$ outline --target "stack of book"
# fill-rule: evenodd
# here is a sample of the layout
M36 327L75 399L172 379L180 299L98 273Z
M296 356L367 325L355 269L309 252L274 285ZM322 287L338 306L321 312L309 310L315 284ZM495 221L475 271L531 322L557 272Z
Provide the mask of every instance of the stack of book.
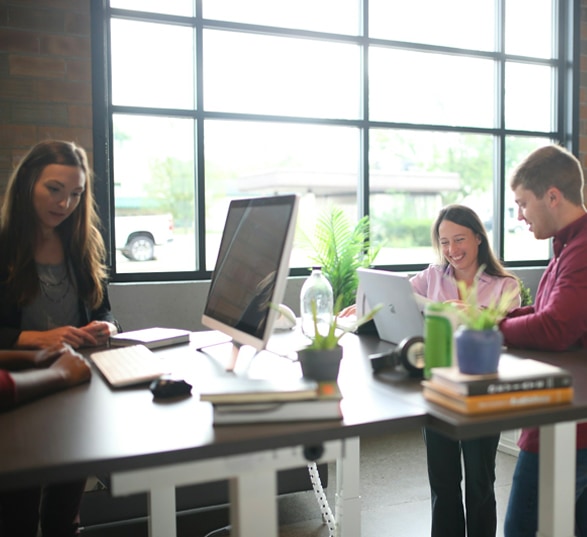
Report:
M532 359L520 359L504 353L501 357L497 374L488 375L468 375L460 373L457 367L447 367L431 368L431 379L422 381L424 397L428 400L463 414L479 414L567 403L573 400L572 378L570 373L562 368Z
M213 425L265 423L324 420L341 420L342 416L340 404L342 395L336 382L317 382L303 378L280 381L263 379L254 379L236 376L232 377L223 377L221 381L208 385L200 394L200 400L212 402L213 408Z

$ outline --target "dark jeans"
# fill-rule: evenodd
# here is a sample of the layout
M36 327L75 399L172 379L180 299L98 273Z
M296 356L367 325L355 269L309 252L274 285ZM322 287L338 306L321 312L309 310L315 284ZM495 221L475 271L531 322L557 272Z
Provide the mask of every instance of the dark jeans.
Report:
M497 525L496 502L494 489L495 475L495 462L499 435L464 441L454 441L429 429L424 429L428 464L428 474L431 491L432 517L431 537L464 537L467 533L468 537L495 537ZM464 460L465 486L466 523L461 488L462 474L461 453Z
M519 454L514 473L511 491L505 521L504 537L536 537L538 523L538 469L539 465L538 454L527 452L522 450ZM575 536L580 537L587 537L587 449L577 450L576 471Z
M42 488L19 489L0 493L0 537L36 537L39 523L40 522L43 537L72 537L78 534L80 504L85 485L85 480L46 486Z

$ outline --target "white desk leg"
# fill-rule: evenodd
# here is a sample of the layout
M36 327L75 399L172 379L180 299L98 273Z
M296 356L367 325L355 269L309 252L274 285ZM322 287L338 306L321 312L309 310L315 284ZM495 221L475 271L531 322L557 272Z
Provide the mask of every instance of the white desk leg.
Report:
M540 427L539 483L538 502L538 528L537 537L574 537L576 461L576 422L565 422Z
M266 470L258 468L253 472L246 473L229 480L231 536L236 537L274 537L278 536L276 472L274 468L268 466Z
M149 514L148 521L148 532L149 537L169 537L177 535L176 526L176 516L175 487L172 485L158 487L151 489L148 493L148 510Z
M345 439L343 449L343 455L337 459L336 472L337 476L336 487L336 502L335 515L338 532L338 537L360 537L361 533L361 508L360 485L360 437Z

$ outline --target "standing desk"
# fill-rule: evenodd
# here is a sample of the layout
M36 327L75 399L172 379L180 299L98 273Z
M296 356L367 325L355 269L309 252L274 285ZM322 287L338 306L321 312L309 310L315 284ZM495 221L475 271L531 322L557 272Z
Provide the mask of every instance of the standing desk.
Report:
M524 358L532 358L568 369L573 376L574 390L574 402L568 405L561 405L480 416L464 416L428 402L428 426L455 439L467 439L514 429L532 427L540 427L539 484L539 516L537 537L572 537L574 533L575 480L576 468L576 422L587 420L587 349L565 352L519 351L509 350L510 354Z
M372 377L367 355L389 346L373 337L348 335L343 340L345 349L339 380L343 397L343 422L323 421L249 426L212 427L211 407L194 397L166 403L155 403L145 387L112 391L96 372L91 382L37 401L0 415L0 489L7 489L99 474L112 474L112 494L149 493L150 535L167 537L175 531L175 487L183 484L229 478L233 535L244 537L275 537L277 533L275 475L276 469L307 464L304 447L325 449L318 462L337 459L337 510L342 512L341 536L360 536L359 457L359 437L428 426L457 439L473 437L526 426L541 426L542 445L541 458L540 537L572 537L572 496L574 487L574 421L587 418L587 387L579 380L587 377L587 354L583 352L554 354L521 352L516 354L558 363L571 370L576 382L575 401L570 405L477 417L462 416L427 402L422 397L419 382L394 373L377 379ZM158 350L174 369L197 386L219 363L196 352L193 344ZM556 489L554 495L543 495L547 482ZM196 334L200 346L203 334Z
M195 334L192 344L156 350L170 365L170 369L193 384L195 395L178 401L155 402L146 387L112 390L96 370L90 382L33 402L0 415L0 489L8 489L97 475L110 475L112 495L148 492L149 535L167 537L176 534L175 487L226 478L229 482L232 535L243 537L276 537L277 531L276 470L285 468L307 466L307 452L318 454L316 462L337 460L338 511L344 515L342 535L352 537L360 535L359 460L359 437L389 431L399 432L422 427L426 418L426 409L399 400L390 405L387 390L377 389L359 339L350 335L346 344L340 379L345 420L221 427L212 427L212 405L198 401L197 386L222 365L215 359L195 351L195 347L204 344L203 336L217 334Z

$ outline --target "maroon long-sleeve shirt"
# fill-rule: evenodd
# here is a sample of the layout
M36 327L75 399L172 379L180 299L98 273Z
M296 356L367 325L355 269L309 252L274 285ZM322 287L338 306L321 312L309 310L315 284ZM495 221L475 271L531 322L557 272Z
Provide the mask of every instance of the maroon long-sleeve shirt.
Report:
M15 385L10 373L4 370L0 370L0 411L6 408L13 406L15 402Z
M507 345L511 347L558 351L562 351L574 347L587 347L587 213L558 232L553 239L553 250L554 254L539 283L534 306L520 308L511 312L499 325ZM518 443L521 449L537 453L539 445L538 429L524 429ZM577 425L577 449L587 448L587 423Z

